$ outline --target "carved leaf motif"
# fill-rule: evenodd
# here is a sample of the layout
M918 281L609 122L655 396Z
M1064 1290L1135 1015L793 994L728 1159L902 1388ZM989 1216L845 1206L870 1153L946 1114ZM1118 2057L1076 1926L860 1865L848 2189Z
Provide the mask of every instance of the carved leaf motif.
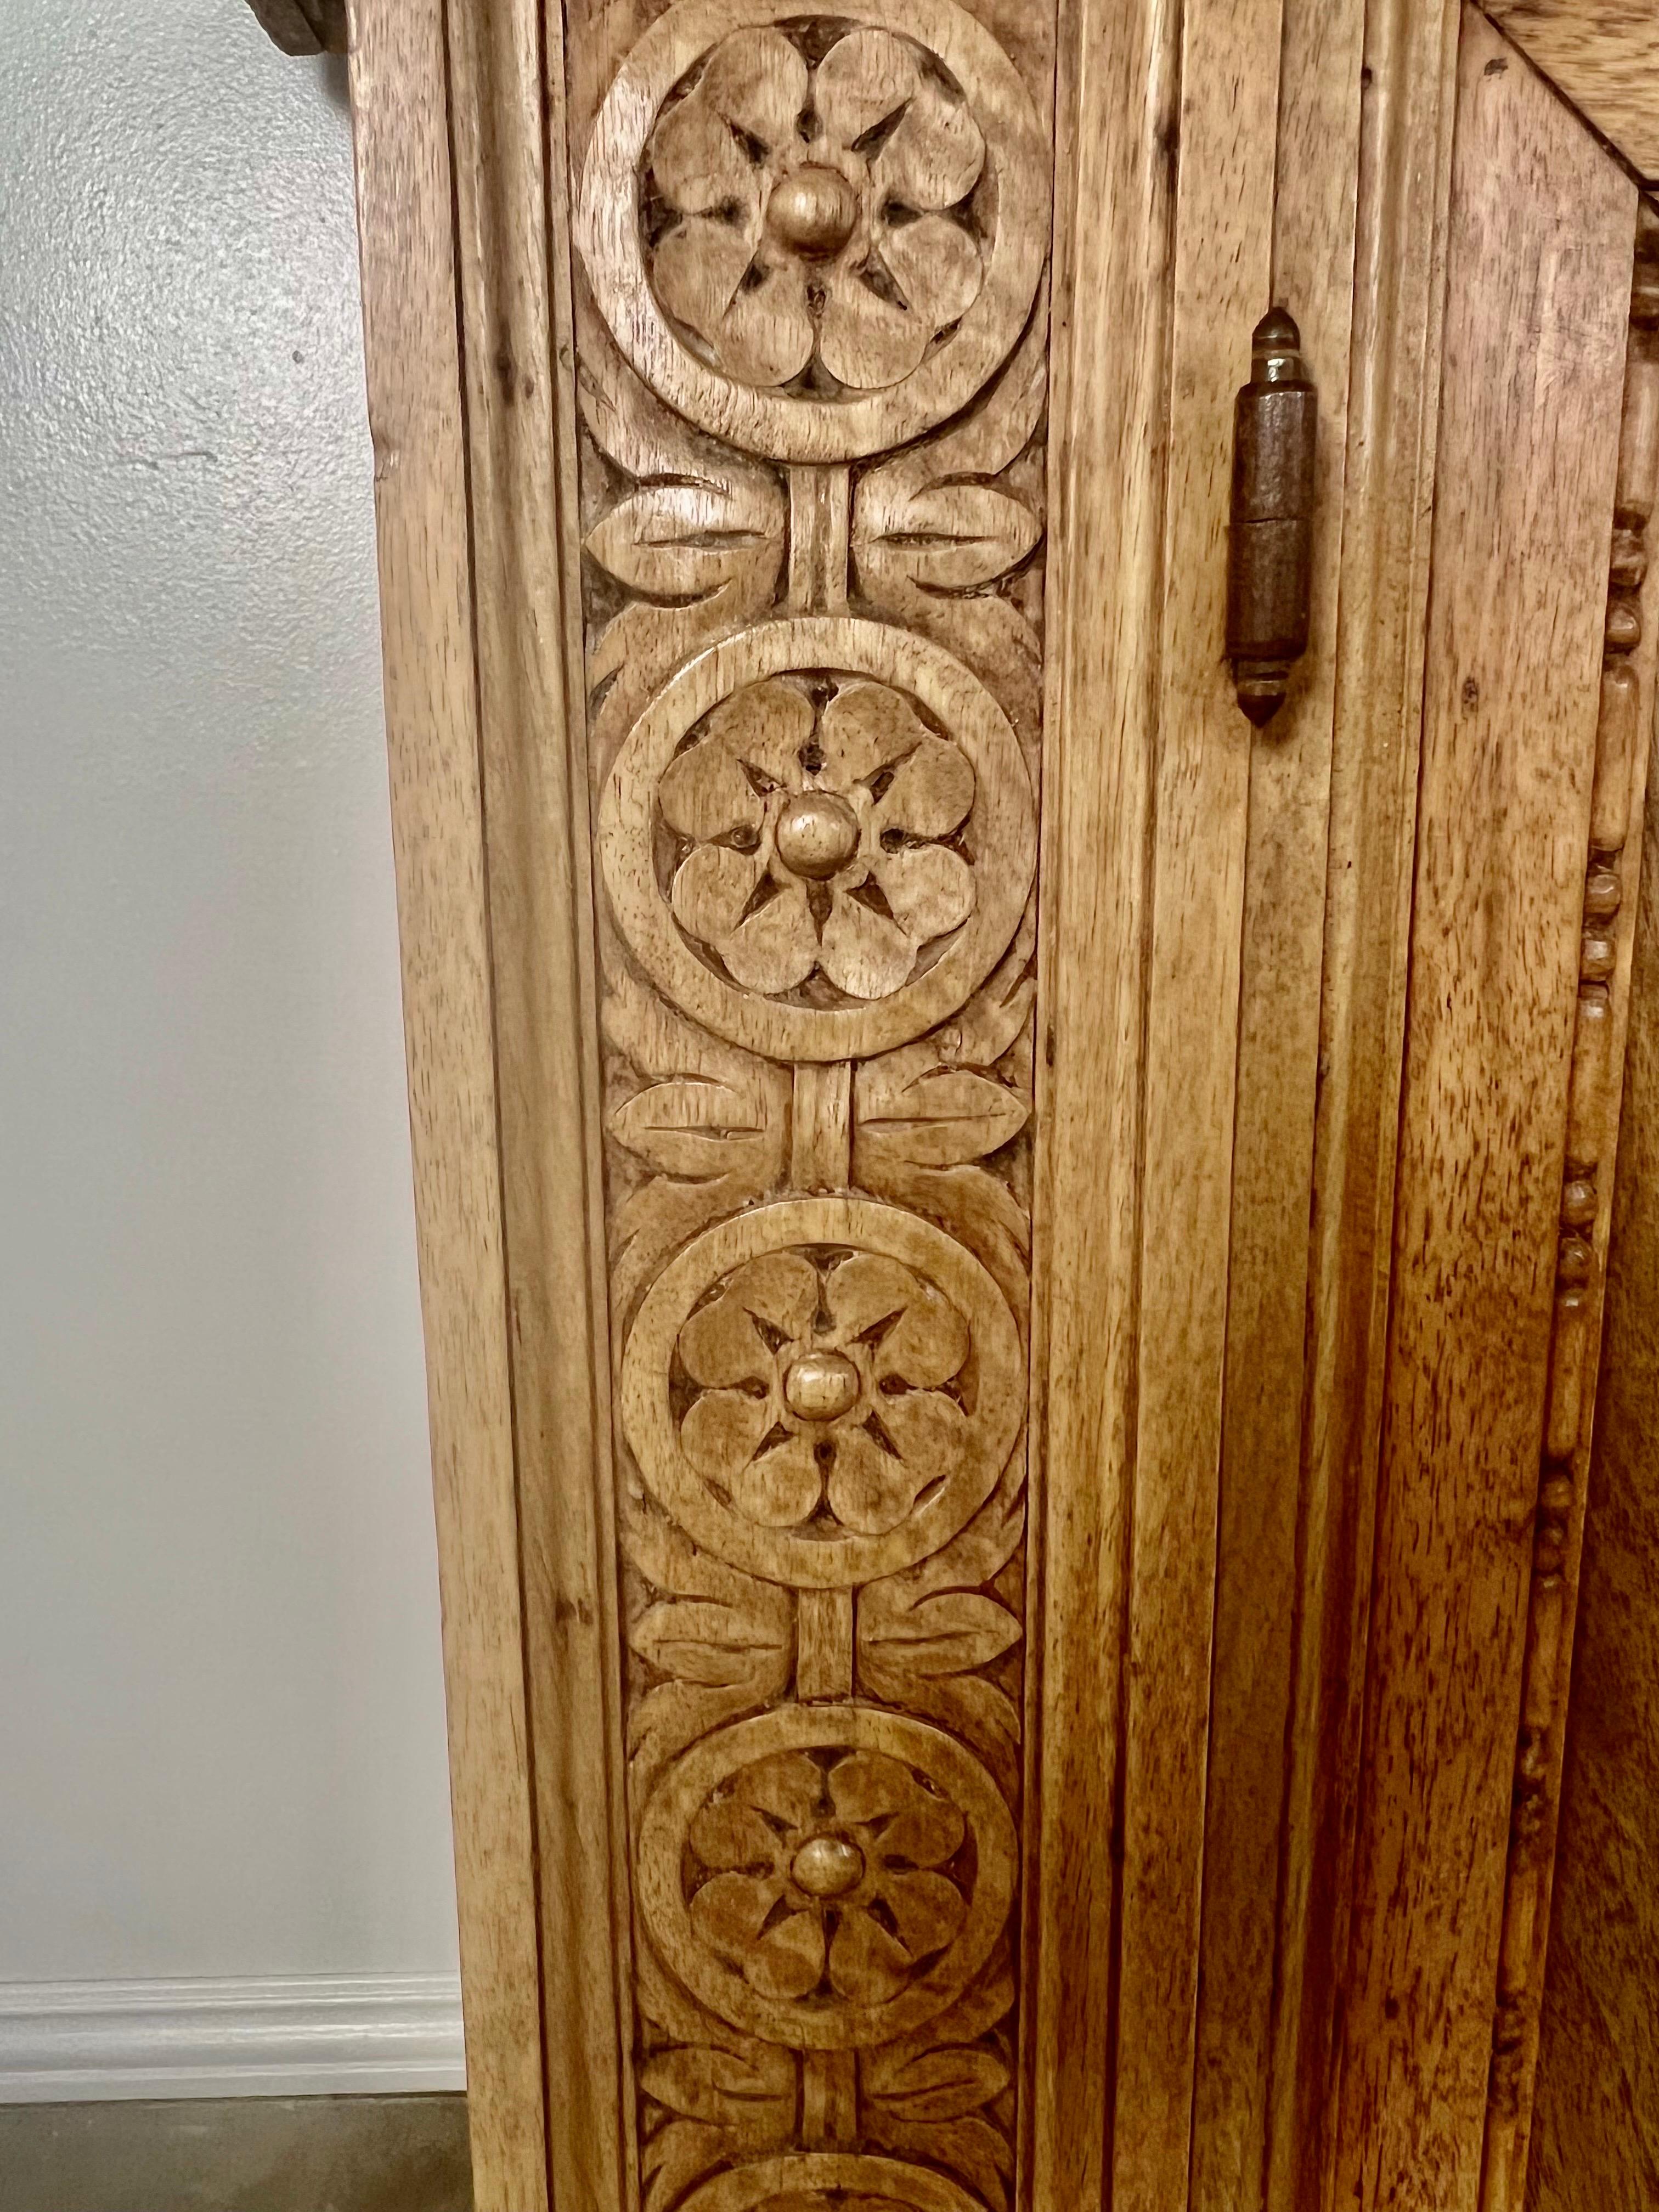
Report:
M1000 2093L1011 2079L1008 2065L993 2051L979 2049L952 2048L925 2053L891 2069L882 2093L890 2112L899 2119L928 2123L960 2118L980 2108Z
M637 1804L664 1761L708 1729L760 1708L781 1693L788 1680L793 1643L790 1598L785 1590L720 1562L699 1550L679 1528L643 1506L629 1513L623 1540L630 1559L659 1595L628 1632L630 1646L667 1680L648 1689L634 1707L629 1723L630 1781Z
M861 1688L872 1696L938 1721L975 1745L1009 1794L1017 1787L1019 1713L1007 1692L977 1672L1012 1648L1024 1632L1013 1613L985 1589L1012 1559L1024 1530L1023 1452L1017 1452L995 1493L966 1528L940 1552L911 1569L870 1584L862 1595L858 1611L858 1672Z
M1030 1110L1026 1102L1004 1083L975 1072L935 1065L890 1092L877 1080L865 1085L863 1133L867 1147L920 1166L946 1166L981 1158L1012 1140L1024 1125Z
M649 2135L642 2153L646 2212L672 2204L687 2186L720 2160L758 2154L784 2146L791 2134L795 2098L795 2069L790 2052L761 2044L748 2043L742 2052L702 2045L683 2046L658 2052L645 2062L639 2076L641 2093L675 2115Z
M1024 1211L1002 1181L971 1163L1011 1142L1029 1118L1029 1100L994 1072L1026 1030L1036 991L1030 969L1036 916L1028 912L1009 951L992 976L955 1019L926 1037L866 1062L856 1070L854 1083L854 1178L861 1187L939 1219L963 1238L988 1267L1018 1312L1028 1290L1029 1222Z
M925 591L960 591L990 583L1010 571L1032 550L1042 535L1039 520L1024 502L990 484L975 481L941 481L908 495L896 477L868 492L860 508L855 545L866 577L874 585L901 575Z
M635 1094L612 1114L610 1127L621 1141L659 1171L679 1176L701 1177L730 1174L764 1174L768 1162L766 1104L758 1085L740 1088L717 1079L687 1076L653 1085Z
M596 562L630 591L647 595L613 615L590 647L586 674L591 694L611 684L605 720L626 726L672 666L699 646L741 625L770 604L783 561L787 506L782 483L765 467L696 433L625 368L607 338L586 316L581 337L579 391L583 418L595 442L634 486L588 532L586 548Z
M871 2142L902 2154L916 2154L951 2166L998 2212L1006 2212L1013 2165L1013 2147L1005 2130L983 2116L983 2108L1002 2095L1012 2081L1011 2069L1000 2051L981 2041L1005 2017L1013 2003L1013 1984L1006 1971L994 1972L927 2030L866 2055L860 2069L861 2114Z
M1019 609L991 586L1029 557L1042 537L1042 520L1025 501L997 483L1030 445L1042 419L1047 389L1047 302L1040 296L1026 333L994 389L953 428L865 473L857 485L851 521L851 544L860 592L878 608L949 647L997 692L1023 740L1034 742L1040 720L1041 654L1037 636Z
M740 577L780 525L776 502L762 479L734 476L726 481L662 479L648 481L614 507L588 535L586 548L606 571L636 592L663 597L702 598Z
M618 968L603 1010L606 1036L635 1071L652 1080L612 1109L608 1127L616 1139L656 1171L651 1180L619 1205L612 1222L613 1294L617 1311L624 1311L652 1266L678 1243L720 1213L734 1210L770 1188L781 1172L786 1141L788 1074L684 1020L626 970Z

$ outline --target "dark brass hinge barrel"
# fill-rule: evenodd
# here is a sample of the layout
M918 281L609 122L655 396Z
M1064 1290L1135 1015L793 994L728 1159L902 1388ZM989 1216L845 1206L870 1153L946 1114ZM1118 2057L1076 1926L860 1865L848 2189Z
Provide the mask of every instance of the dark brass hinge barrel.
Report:
M1287 312L1275 307L1252 333L1252 377L1237 395L1229 551L1227 647L1240 707L1253 724L1262 726L1276 714L1286 694L1290 670L1308 645L1311 578L1311 538L1317 396L1303 362L1298 327Z

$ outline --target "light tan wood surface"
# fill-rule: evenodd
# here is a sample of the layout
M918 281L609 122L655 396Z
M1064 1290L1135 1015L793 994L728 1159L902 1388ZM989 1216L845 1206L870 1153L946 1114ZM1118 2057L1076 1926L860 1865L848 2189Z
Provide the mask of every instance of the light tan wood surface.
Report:
M1344 2052L1338 2203L1359 2206L1473 2207L1480 2195L1534 1510L1539 1499L1590 811L1635 207L1634 190L1547 88L1472 11L1461 52L1410 996L1353 1936Z
M819 19L787 0L360 1L354 52L400 880L481 2206L741 2212L845 2202L909 2212L1321 2212L1476 2207L1494 2045L1484 2212L1510 2212L1520 2166L1549 1855L1505 1852L1540 1683L1565 1679L1582 1468L1556 1581L1526 1566L1573 1351L1582 1454L1595 1319L1573 1270L1604 1248L1630 884L1630 684L1647 684L1626 490L1607 596L1635 196L1620 168L1482 16L1455 2L908 0ZM1322 402L1311 645L1279 720L1254 737L1222 659L1233 395L1272 301L1296 313ZM1571 1146L1595 1190L1561 1241ZM1643 383L1624 445L1653 445Z
M531 2212L546 2203L538 1911L504 1261L464 432L441 10L436 0L362 0L354 21L351 64L366 341L382 593L385 681L422 1291L438 1528L474 2187L479 2212Z
M1114 2040L1109 1990L1118 1930L1117 1809L1121 1755L1128 1528L1137 1360L1137 1265L1152 757L1156 725L1173 174L1158 136L1172 129L1176 67L1173 22L1157 1L1082 0L1065 19L1056 173L1072 181L1056 204L1047 707L1049 736L1044 807L1034 1334L1035 1425L1044 1500L1041 1697L1027 1700L1041 1728L1042 1762L1028 1863L1042 1872L1028 1887L1024 1927L1029 1996L1023 2164L1041 2212L1103 2203L1109 2185Z
M1645 180L1659 179L1659 18L1646 0L1486 0L1486 11Z
M1518 2212L1524 2197L1580 1565L1583 1536L1630 996L1645 781L1659 654L1659 586L1650 572L1646 537L1659 483L1659 218L1644 204L1638 217L1583 911L1543 1457L1528 1617L1482 2201L1483 2212Z
M1580 1224L1597 1262L1605 1255L1606 1316L1592 1455L1582 1437L1573 1468L1575 1496L1559 1542L1561 1620L1539 1826L1529 1935L1520 1985L1528 2001L1518 2057L1529 2073L1534 2022L1539 2034L1527 2203L1542 2212L1648 2200L1659 2187L1659 2070L1651 2021L1659 1945L1645 1864L1653 1838L1656 1760L1654 1676L1659 1646L1659 1528L1653 1412L1659 1380L1656 1146L1659 1146L1659 833L1650 773L1645 844L1637 832L1655 720L1655 663L1659 655L1659 578L1650 561L1639 588L1641 632L1631 652L1609 653L1611 670L1631 678L1607 736L1619 742L1598 777L1607 799L1596 842L1620 892L1616 912L1587 921L1585 949L1595 969L1611 967L1611 1067L1616 1079L1627 1006L1629 1036L1616 1183L1610 1176L1612 1127L1602 1121L1593 1215ZM1628 592L1650 536L1659 416L1659 217L1648 212L1638 240L1638 287L1626 382L1619 520L1629 529L1620 574ZM1517 2124L1504 2179L1513 2204L1527 2137ZM1571 1709L1563 1714L1568 1653L1572 1660ZM1593 1325L1583 1353L1595 1364Z

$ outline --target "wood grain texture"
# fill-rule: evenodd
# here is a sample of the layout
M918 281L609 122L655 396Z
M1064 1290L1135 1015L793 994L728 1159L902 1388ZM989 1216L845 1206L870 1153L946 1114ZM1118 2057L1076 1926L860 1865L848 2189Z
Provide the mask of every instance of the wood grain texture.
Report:
M1484 2192L1488 2207L1545 2204L1644 2194L1656 2113L1645 2035L1610 2037L1607 2026L1633 2002L1645 2020L1649 1981L1630 1974L1641 1953L1646 1892L1630 1886L1628 1851L1644 1815L1637 1781L1648 1761L1628 1701L1651 1634L1629 1596L1652 1567L1631 1541L1644 1513L1644 1434L1650 1416L1651 1263L1643 1230L1650 1112L1644 943L1637 936L1643 868L1641 825L1659 665L1659 586L1648 547L1659 468L1659 215L1644 205L1638 221L1581 972L1580 1036L1590 1014L1599 1050L1577 1054L1563 1211L1562 1277L1552 1401L1577 1396L1578 1419L1544 1469L1499 2001L1505 2049L1496 2069ZM1623 1143L1618 1139L1626 1026L1633 1036ZM1612 2134L1591 2132L1611 2104L1626 2107ZM1563 1750L1576 1778L1571 1796L1562 1787ZM1553 1877L1559 1902L1547 1955ZM1601 1349L1601 1385L1589 1403ZM1536 2138L1528 2175L1528 2124Z
M1652 1993L1659 1979L1659 1921L1650 1871L1659 1841L1659 1443L1652 1413L1659 1397L1659 779L1650 774L1617 1177L1607 1267L1607 1314L1584 1533L1534 2116L1527 2200L1532 2212L1598 2212L1609 2204L1646 2203L1659 2197L1659 2052L1652 2032Z
M437 1512L474 2185L480 2212L522 2212L547 2204L537 1907L493 1040L463 415L441 12L434 0L362 0L355 15L351 62L370 422L374 443L387 724L420 1264Z
M622 1824L614 1520L610 1510L597 1050L584 714L565 672L580 643L574 453L569 299L549 286L569 259L562 210L546 192L540 10L529 0L450 0L447 19L468 447L489 938L493 973L507 1279L511 1316L532 1763L536 1796L549 2110L561 2115L547 2140L554 2202L596 2212L628 2201L626 1915L619 1880Z
M1300 1582L1295 1632L1274 2025L1268 2201L1284 2212L1334 2201L1339 2029L1347 1981L1349 1911L1387 1328L1423 699L1423 672L1460 11L1457 0L1426 9L1400 0L1366 9L1324 933L1301 1485Z
M1133 1457L1151 778L1158 684L1168 360L1178 57L1172 15L1156 1L1074 0L1062 16L1056 173L1073 180L1056 208L1047 714L1051 748L1044 786L1033 1363L1044 1511L1039 1776L1033 1853L1042 1880L1028 1887L1024 1949L1029 1980L1022 2167L1037 2212L1094 2212L1110 2188L1116 2009L1115 1972L1129 1493Z
M1338 2201L1364 2206L1472 2207L1479 2192L1532 1524L1544 1412L1605 604L1604 566L1613 513L1634 191L1572 117L1472 10L1462 31L1407 1043L1354 1923L1344 2061Z
M1183 18L1179 132L1191 157L1177 171L1170 356L1170 459L1152 856L1140 1263L1140 1344L1128 1592L1119 2048L1111 2203L1121 2212L1149 2212L1179 2200L1188 2178L1227 1310L1239 990L1252 732L1224 665L1226 530L1231 477L1234 393L1249 372L1242 340L1269 297L1281 7L1189 6Z
M634 2082L624 2119L645 2212L740 2206L845 2186L884 2203L1006 2210L1013 2184L1024 1698L1036 780L1040 752L1051 33L1042 10L987 21L940 0L812 18L782 0L686 0L665 11L571 3L556 70L575 213L574 349L581 405L578 500L565 538L583 550L583 646L603 1054L607 1291L611 1325Z
M1289 702L1250 753L1211 1722L1208 1763L1191 2203L1208 2212L1267 2203L1272 2169L1275 2009L1292 2012L1302 1966L1293 1918L1285 1947L1287 1768L1298 1589L1302 1445L1321 993L1310 986L1322 963L1344 487L1364 9L1292 2L1283 16L1271 294L1297 317L1318 401L1311 648L1292 682Z
M1486 11L1540 70L1647 180L1659 179L1659 21L1643 0L1487 0Z

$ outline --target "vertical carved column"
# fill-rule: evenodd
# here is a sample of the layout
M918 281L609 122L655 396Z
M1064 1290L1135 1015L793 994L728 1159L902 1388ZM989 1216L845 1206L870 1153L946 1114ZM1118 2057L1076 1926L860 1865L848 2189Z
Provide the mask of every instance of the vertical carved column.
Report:
M1481 2212L1519 2212L1524 2196L1527 2146L1547 1933L1573 1616L1577 1595L1629 991L1631 938L1647 749L1654 720L1652 640L1644 641L1644 592L1650 556L1646 538L1659 480L1659 217L1644 204L1639 213L1597 733L1542 1461L1538 1499L1492 2059Z
M1030 1077L1034 947L1052 22L1040 7L1011 52L956 0L870 0L822 17L775 0L680 0L660 15L568 0L588 699L597 855L627 1741L637 2169L645 2212L730 2212L840 2199L926 2212L1006 2212L1014 2166L1015 1948L1022 1819Z

